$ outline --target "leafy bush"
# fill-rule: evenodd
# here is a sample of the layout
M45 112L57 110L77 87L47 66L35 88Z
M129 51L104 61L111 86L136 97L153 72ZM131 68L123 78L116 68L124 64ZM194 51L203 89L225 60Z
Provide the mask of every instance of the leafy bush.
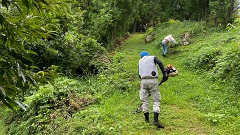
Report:
M34 78L36 74L38 79L45 80L53 77L47 76L49 75L53 75L49 69L49 74L44 72L40 71L41 74L45 74L46 76L39 77L37 72L39 71L33 63L32 57L37 54L31 50L24 47L24 43L27 42L34 44L38 43L40 39L48 37L53 30L51 26L55 25L53 24L45 23L41 18L40 12L49 11L51 4L47 4L46 0L38 1L31 1L27 0L25 1L19 1L17 5L14 1L1 1L2 8L0 10L0 22L1 26L0 29L1 33L0 38L0 73L1 77L0 82L0 99L4 104L13 109L17 104L23 107L19 98L22 98L24 94L28 89L31 85L35 85L38 80ZM31 72L33 69L37 69L35 73ZM33 11L38 9L38 12ZM44 69L47 70L48 66ZM55 12L50 12L53 14Z
M141 38L145 40L148 35L153 35L154 37L153 32L154 28L152 27L150 27L150 29L149 27L143 36L143 37ZM153 37L152 36L152 38L153 38ZM153 39L152 40L153 42Z
M53 85L48 84L48 85L41 86L37 89L31 91L35 91L35 92L26 97L24 104L28 104L27 110L24 112L20 111L11 113L10 117L6 118L4 121L9 124L9 128L8 133L11 134L33 134L53 132L55 132L51 130L54 130L67 121L71 118L73 114L84 109L87 105L98 103L98 100L91 95L87 94L89 89L85 89L85 87L82 87L83 83L69 79L63 78L59 78L55 80L55 84Z
M94 73L100 70L106 66L106 63L109 63L108 53L107 53L106 49L101 46L96 40L90 38L84 37L75 32L70 32L70 31L66 33L64 34L66 35L61 35L57 37L50 41L43 42L43 44L31 47L32 50L36 51L39 55L34 57L34 59L36 63L36 65L42 68L47 67L53 65L57 65L61 67L62 67L62 72L68 75L72 75L76 74L81 75L85 74L89 72ZM32 45L27 45L30 46Z
M220 49L216 48L215 48L207 47L209 48L205 48L201 50L200 50L199 54L198 54L192 58L188 59L186 59L185 64L192 68L192 69L199 70L203 70L207 71L213 68L214 67L215 67L217 59L218 59L218 55L219 56L222 54Z
M225 84L229 87L226 89L230 89L234 91L232 92L239 92L240 85L239 84L239 72L235 72L239 70L239 55L240 57L239 50L239 39L238 41L239 36L234 33L238 32L237 21L236 21L234 25L231 25L231 29L229 28L228 27L229 32L223 32L220 34L217 32L212 33L212 35L207 35L212 39L211 43L210 41L206 44L205 42L204 45L209 47L201 47L202 44L199 44L199 48L196 49L196 53L194 55L186 57L184 61L184 66L188 67L186 68L194 69L194 71L203 71L208 74L209 78L214 79L214 81L220 81L223 83L227 83Z
M240 76L239 72L235 72L240 69L239 63L240 59L239 47L234 45L234 43L232 44L228 44L234 46L229 48L221 49L221 47L215 48L213 48L209 47L199 51L201 52L191 58L186 58L184 62L184 65L190 69L194 69L195 72L202 71L203 71L209 74L209 78L211 78L215 80L216 81L220 81L228 84L230 89L231 89L235 92L239 92L240 85L239 84L240 79L239 75Z
M237 46L232 45L234 46L227 50L227 52L226 52L218 58L216 65L212 70L213 71L209 74L213 76L211 77L216 79L219 80L220 80L225 83L229 83L231 87L231 89L238 93L240 89L240 83L239 85L240 79L240 73L237 71L240 71L240 62L239 64L240 58L240 48Z
M26 112L9 113L11 117L4 119L4 122L9 124L9 129L8 134L24 134L53 133L60 133L65 132L91 134L101 134L106 131L101 126L96 124L96 127L92 126L86 126L91 123L92 119L89 120L90 123L85 123L79 122L80 125L76 125L69 127L74 118L73 116L78 112L81 112L87 106L91 104L95 104L100 103L103 98L107 98L117 92L124 92L128 91L132 88L132 84L133 76L134 71L129 71L127 66L122 63L127 61L123 53L117 53L117 55L113 57L113 63L109 65L109 68L98 75L97 80L95 77L91 76L79 78L80 81L58 77L60 78L56 79L54 85L49 84L32 89L26 98L24 103L29 105ZM90 117L88 113L87 115L83 113L81 117ZM91 118L96 116L92 113ZM67 120L70 124L65 124ZM96 117L100 116L97 113Z

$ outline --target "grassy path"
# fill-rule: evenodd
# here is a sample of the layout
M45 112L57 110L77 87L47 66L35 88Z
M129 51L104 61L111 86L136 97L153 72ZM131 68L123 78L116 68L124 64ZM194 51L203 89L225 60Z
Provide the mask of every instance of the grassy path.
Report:
M180 66L176 66L180 72L179 76L170 79L160 87L162 97L161 106L161 112L159 120L165 125L165 129L158 129L150 123L148 124L144 122L144 117L142 113L138 113L134 114L132 113L140 103L138 91L139 93L138 87L134 88L132 92L120 95L121 94L117 94L107 100L100 111L100 112L109 114L111 116L114 124L110 124L109 128L116 131L114 134L139 135L164 135L168 134L185 135L201 135L210 134L214 131L208 124L204 124L204 115L195 109L192 104L185 100L198 95L198 93L187 93L187 91L193 91L194 87L199 87L201 86L204 90L205 85L197 84L202 80L196 76L191 76L189 72L184 73ZM143 34L135 34L130 37L123 45L119 52L123 53L128 60L125 64L137 74L137 65L139 58L139 53L144 50L148 51L152 55L156 56L165 64L170 63L174 65L180 65L180 58L175 55L164 58L161 55L161 49L157 49L154 45L149 44L145 44L142 39ZM150 116L150 120L153 121L153 115L151 112ZM196 80L197 83L191 82L191 80ZM150 104L150 112L152 107ZM181 91L186 91L186 92L181 93Z
M81 134L86 135L98 135L102 134L111 135L219 135L226 127L220 128L217 126L212 126L206 118L207 110L205 113L202 108L214 108L213 103L208 101L208 94L212 95L213 91L209 90L209 84L203 77L194 75L183 67L181 66L182 62L182 58L187 56L194 51L192 51L194 46L178 47L169 49L169 53L167 58L163 58L161 55L161 48L157 48L155 44L145 44L142 38L143 34L133 34L115 53L117 57L119 53L122 59L120 65L124 67L123 72L131 73L131 86L129 86L127 92L116 92L109 98L105 100L100 104L93 105L86 108L73 115L69 121L58 119L60 123L65 123L55 130L48 134L66 134L77 135ZM179 75L175 77L169 78L169 80L160 86L160 90L162 98L161 105L161 112L159 118L160 122L165 125L165 129L158 129L150 123L145 123L143 113L133 113L137 108L140 103L139 94L139 83L137 66L139 58L139 53L144 50L148 51L152 55L157 56L165 65L170 63L176 66L179 71ZM4 124L0 122L0 135L6 133L3 131L8 129L4 127ZM150 102L150 121L153 121L152 102ZM201 98L198 102L207 101L204 103L195 103ZM128 81L125 77L117 79L122 79ZM70 131L66 130L66 126Z

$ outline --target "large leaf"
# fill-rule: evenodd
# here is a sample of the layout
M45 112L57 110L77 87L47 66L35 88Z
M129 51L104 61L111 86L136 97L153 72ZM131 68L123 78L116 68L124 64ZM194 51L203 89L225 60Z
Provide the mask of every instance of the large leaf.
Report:
M1 13L0 15L0 24L3 25L5 21L5 19Z
M12 1L6 0L2 0L2 5L7 8L8 8L11 2Z
M26 111L26 109L24 105L20 102L17 100L14 101L25 111Z
M1 8L0 19L0 70L0 74L2 78L0 80L0 100L12 110L17 103L23 109L24 105L20 102L16 100L18 96L26 91L31 85L35 85L39 82L48 82L53 79L54 74L52 70L43 71L43 76L39 76L27 70L38 71L38 68L30 65L34 61L32 55L38 55L35 52L30 50L34 46L30 46L27 50L25 45L28 44L38 45L43 38L47 38L60 28L59 22L53 23L48 22L42 17L46 15L41 13L47 13L51 12L51 14L63 14L60 12L54 13L56 9L63 5L61 4L56 7L52 6L49 6L48 2L52 2L52 0L2 0L0 3L5 8Z
M31 62L33 62L32 56L28 54L23 54L22 57L23 58Z
M26 83L26 79L24 73L23 75L22 69L19 64L18 62L17 64L17 69L19 77L23 77L22 78L24 82L25 83Z
M6 96L4 88L1 86L0 85L0 89L3 95Z
M1 94L0 97L0 99L6 106L12 110L13 110L13 106L7 102L6 103L5 98L1 98Z
M39 55L37 53L31 50L27 50L26 53L28 54Z

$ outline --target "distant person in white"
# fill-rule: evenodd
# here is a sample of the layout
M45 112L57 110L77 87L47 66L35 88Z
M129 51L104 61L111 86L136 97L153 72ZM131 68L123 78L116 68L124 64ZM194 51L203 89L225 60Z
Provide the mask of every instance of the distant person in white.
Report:
M168 45L170 41L174 41L172 42L176 45L177 44L176 40L171 36L173 35L169 35L167 36L162 40L163 52L162 53L163 57L166 57L167 52L168 48Z

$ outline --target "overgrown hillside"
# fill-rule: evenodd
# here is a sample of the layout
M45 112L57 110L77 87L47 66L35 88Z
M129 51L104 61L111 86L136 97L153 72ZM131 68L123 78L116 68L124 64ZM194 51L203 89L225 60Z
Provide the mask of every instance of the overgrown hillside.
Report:
M238 24L234 24L235 29L222 30L208 27L204 22L187 22L169 21L168 23L160 24L153 29L154 41L150 43L145 43L144 39L145 33L139 33L133 34L124 43L120 48L110 54L112 62L105 71L97 75L80 78L71 79L64 77L60 77L52 84L45 85L38 88L33 88L31 93L25 98L25 103L29 105L26 111L18 110L18 112L12 112L6 108L1 107L0 116L2 120L0 124L0 134L81 134L85 135L106 134L118 135L123 134L129 135L186 134L192 135L207 134L240 134L240 118L239 114L240 110L239 91L239 75L240 63L239 28ZM139 99L139 82L137 70L137 66L139 58L139 53L144 50L148 51L152 55L156 56L165 64L174 64L179 71L179 75L171 78L159 87L162 95L160 121L165 125L165 129L158 129L150 123L146 124L142 113L135 113L137 106L141 103ZM170 47L166 58L163 58L161 54L162 49L160 43L165 35L172 34L180 44L184 32L189 32L191 36L191 44L184 46L179 45ZM153 119L152 112L149 120Z

